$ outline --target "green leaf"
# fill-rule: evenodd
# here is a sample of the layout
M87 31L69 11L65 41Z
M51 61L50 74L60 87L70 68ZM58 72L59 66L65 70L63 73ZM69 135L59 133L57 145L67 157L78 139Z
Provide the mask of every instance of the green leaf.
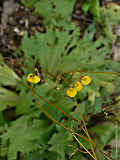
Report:
M19 116L19 114L22 115L20 114L25 114L29 113L33 111L32 106L33 102L32 104L32 101L34 98L32 94L33 93L29 91L29 93L26 89L22 89L19 95L18 100L16 106L16 112Z
M61 70L63 70L64 63L67 62L65 58L66 57L67 59L67 53L65 49L67 45L69 50L69 46L71 46L72 47L75 43L77 39L75 38L78 37L78 30L75 30L71 35L69 34L70 30L75 28L76 27L72 24L69 25L67 29L63 30L57 29L55 29L51 27L47 27L47 32L44 34L42 34L38 32L36 32L36 35L37 36L28 38L26 34L25 34L23 39L21 48L22 48L25 54L26 61L30 60L29 56L35 56L35 59L39 59L40 64L44 71L46 71L51 73L55 76L57 72L61 72ZM68 45L70 40L71 41L71 43ZM62 67L61 65L62 63ZM72 61L73 63L73 60Z
M48 159L57 160L58 154L56 152L52 152L44 151L41 153L37 152L31 153L28 155L27 153L27 157L26 155L24 160L39 160Z
M83 13L87 13L90 7L90 0L86 0L86 2L82 4L82 10L85 12Z
M100 113L101 111L102 104L103 102L102 98L100 98L96 97L95 102L93 108L94 106L94 114Z
M35 12L40 14L41 17L42 15L45 19L46 20L50 20L51 17L52 19L52 5L51 1L47 0L42 0L38 1L38 2L34 4L35 8Z
M11 91L9 91L9 90L2 87L0 87L0 111L5 110L6 109L8 105L13 106L15 106L17 104L18 96L15 92Z
M104 123L106 124L101 124L91 128L89 131L91 132L89 133L95 134L97 136L96 139L96 144L102 148L106 145L108 145L114 137L115 135L115 125L112 123Z
M8 153L5 153L8 155L8 159L11 160L16 160L17 154L18 152L22 152L23 154L35 151L40 148L40 144L44 146L47 141L49 136L49 132L52 128L52 126L47 124L46 122L42 120L38 120L36 119L32 121L31 120L29 117L30 116L24 116L18 119L19 120L14 121L10 127L6 128L6 132L2 135L1 136L2 140L2 144L3 146L8 148ZM9 141L9 146L8 143L8 139ZM3 156L5 156L4 154Z
M69 135L66 131L64 134L58 133L54 133L54 134L48 143L52 145L50 149L48 150L53 151L54 151L58 153L59 153L60 156L63 160L65 157L65 150L64 152L66 145L68 144L69 136Z
M55 83L51 82L53 81L48 81L42 85L37 87L36 89L36 93L38 93L38 94L43 97L39 97L38 95L38 100L40 104L41 105L43 106L45 110L57 120L59 121L64 115L64 113L60 112L58 108L62 109L62 110L68 114L69 114L72 109L74 105L74 104L73 100L66 96L65 89L64 91L61 87L61 90L56 90Z
M11 85L16 86L18 82L19 80L20 82L20 79L16 73L9 67L5 64L3 59L1 55L0 56L0 85L6 85L4 86Z
M82 8L85 13L89 12L88 11L93 14L94 18L96 21L100 21L101 13L100 7L100 3L99 0L87 0L83 3Z
M59 22L63 22L64 24L63 19L66 21L68 21L70 16L71 16L75 2L75 0L70 0L72 1L67 0L63 1L65 0L58 1L60 0L50 0L52 1L46 0L42 0L38 1L38 2L34 4L35 8L35 13L39 13L40 15L41 16L45 18L44 20L49 24L50 23L56 23L58 25L56 22L58 22L58 18L59 20Z
M21 1L25 6L30 7L31 7L35 4L36 0L30 0L32 1L26 0L21 0Z
M58 0L53 0L54 5L56 6L55 9L56 13L60 15L62 17L68 18L72 13L74 5L76 1L74 0L68 1L70 0L62 0L64 1L60 0L62 1Z
M0 112L0 125L1 127L4 123L5 125L5 122L4 117L2 112Z
M114 26L117 24L119 24L120 18L119 16L116 16L120 14L120 8L118 4L116 3L110 3L108 4L106 5L108 6L103 6L101 10L101 12L102 18L101 16L102 22L102 26L105 28L103 28L106 35L109 39L111 39L112 42L114 38L114 41L116 37L117 36L113 35L113 31L112 31Z

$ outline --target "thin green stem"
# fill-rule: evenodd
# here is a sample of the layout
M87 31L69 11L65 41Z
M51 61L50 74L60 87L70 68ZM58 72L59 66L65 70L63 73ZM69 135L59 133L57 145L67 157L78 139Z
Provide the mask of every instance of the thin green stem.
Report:
M85 123L84 118L81 112L77 102L75 98L75 103L78 108L82 121L85 128L84 131L88 137L89 141L89 143L91 147L93 154L96 159L97 160L96 154L95 153L93 144L91 142L91 138L89 134Z
M78 139L72 131L73 138L74 137L79 144L81 146L82 146L83 149L87 151L86 152L95 160L98 160L86 149Z

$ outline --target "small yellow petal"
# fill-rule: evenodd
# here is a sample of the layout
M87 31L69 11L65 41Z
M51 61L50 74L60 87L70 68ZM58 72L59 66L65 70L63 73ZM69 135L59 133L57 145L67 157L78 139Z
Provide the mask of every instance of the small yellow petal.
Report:
M75 97L77 93L77 90L74 88L69 88L66 92L66 94L70 97Z
M81 83L79 81L74 84L74 88L78 91L82 90L83 87Z
M27 81L31 83L36 84L40 82L40 78L37 76L31 73L29 75L28 73L27 80Z
M87 85L91 83L92 79L91 81L91 77L87 76L85 76L81 78L81 81L83 85Z
M40 77L39 77L35 75L34 78L34 82L32 83L36 84L40 82Z
M34 78L34 74L30 73L29 75L28 73L27 80L27 81L31 82Z

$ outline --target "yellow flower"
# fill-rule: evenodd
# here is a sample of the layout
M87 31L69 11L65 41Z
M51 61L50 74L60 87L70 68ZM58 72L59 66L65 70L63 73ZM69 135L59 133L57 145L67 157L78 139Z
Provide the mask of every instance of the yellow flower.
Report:
M69 88L66 92L66 94L70 97L75 97L77 93L77 90L74 88Z
M27 81L31 83L36 84L40 82L40 78L36 75L32 74L34 73L29 73L31 74L28 74L27 79Z
M91 81L91 77L87 76L85 76L81 78L81 81L83 85L87 85L91 83L92 79Z
M74 88L78 91L82 90L83 87L81 83L79 81L74 84Z

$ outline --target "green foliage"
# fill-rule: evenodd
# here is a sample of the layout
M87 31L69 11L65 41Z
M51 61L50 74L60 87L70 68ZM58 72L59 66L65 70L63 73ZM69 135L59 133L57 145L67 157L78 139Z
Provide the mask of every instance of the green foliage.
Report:
M38 152L34 152L29 154L25 156L25 160L29 160L27 159L32 160L40 160L47 159L51 158L52 160L56 160L58 155L56 152L51 152L45 151L41 153Z
M82 129L83 127L81 113L83 115L86 125L89 125L92 116L98 116L105 113L101 111L103 103L108 105L107 111L113 114L114 106L109 109L110 95L119 90L119 86L120 78L114 73L119 72L120 64L115 62L112 60L107 58L107 54L111 53L110 46L111 41L103 35L98 35L97 39L96 36L97 28L95 23L88 26L82 38L80 38L80 28L77 27L71 22L70 17L74 7L75 1L64 0L58 1L60 0L42 0L34 1L22 0L23 4L29 7L33 6L35 9L33 14L38 14L43 17L44 25L45 23L46 33L40 33L35 30L35 35L28 37L27 32L23 37L20 48L24 53L23 59L25 65L21 65L21 69L25 74L21 80L4 62L2 58L0 58L0 73L1 77L0 82L0 100L1 110L5 111L8 106L15 108L15 116L13 121L9 120L8 124L3 124L7 123L1 115L2 132L0 136L1 140L1 147L0 145L1 152L0 157L2 160L6 157L10 160L17 160L17 156L19 153L20 160L43 160L47 159L58 160L68 160L70 156L72 160L82 159L83 160L88 159L85 153L79 151L79 149L83 149L75 140L70 132L68 132L63 128L67 128L78 133L87 138ZM102 124L89 127L88 131L98 146L104 150L104 147L110 143L115 137L115 128L113 123L102 121ZM66 90L74 85L74 83L80 80L81 76L84 76L87 75L91 77L92 81L88 86L83 86L83 88L74 99L71 98L66 95ZM87 5L86 1L83 6L84 11L88 12L90 9L96 20L100 18L99 0L91 1L89 0ZM27 75L34 72L37 63L41 78L41 83L34 85L27 82ZM88 142L79 137L78 138L81 143L89 150L91 146ZM114 117L113 121L119 120L119 112L119 102L117 102L118 107L115 108L118 112ZM15 86L17 92L15 92L5 89L9 86ZM101 154L96 151L98 158L104 157ZM70 116L78 120L77 122L72 120ZM78 151L74 154L76 148ZM77 100L78 106L76 103Z
M120 17L118 16L120 13L120 8L118 4L116 3L109 3L109 2L105 5L104 5L104 1L102 2L103 4L101 7L100 4L100 0L86 0L82 5L82 9L86 15L86 13L91 13L94 19L94 21L95 21L100 24L101 27L102 25L102 30L104 30L104 34L106 34L106 36L110 39L112 40L116 37L112 34L112 30L114 26L114 25L119 24L120 20Z
M106 145L109 144L110 141L115 138L115 131L114 133L115 129L115 125L113 123L109 123L109 126L108 123L104 123L106 124L101 124L94 127L92 127L90 131L97 136L96 140L96 144L102 148Z
M64 159L65 155L65 148L67 144L69 139L70 139L69 136L69 134L67 133L55 133L52 137L48 143L52 145L52 147L48 150L54 151L60 154L62 159Z
M74 102L66 96L65 95L65 91L63 89L59 91L56 90L55 85L53 88L50 82L46 82L45 84L37 87L36 90L36 94L37 92L40 96L44 97L47 102L50 102L50 104L46 104L46 102L45 102L39 98L38 100L43 107L45 108L48 113L52 115L55 119L59 121L61 118L62 116L63 118L63 113L62 113L54 107L56 106L63 110L67 113L69 114L72 109L72 108L74 104ZM56 98L53 98L54 97Z
M87 123L90 118L89 114L96 114L101 112L101 108L103 101L104 96L108 95L114 92L114 90L116 75L106 74L105 73L97 74L97 72L104 71L104 72L111 71L116 71L117 68L115 68L118 64L106 58L107 53L110 52L109 43L110 42L106 37L100 36L94 43L93 40L95 33L95 24L90 25L86 31L83 38L79 40L79 29L76 29L74 25L69 23L69 25L65 25L61 30L61 27L52 26L46 27L46 33L43 34L36 32L35 37L28 38L26 33L23 39L21 48L24 52L25 62L30 72L36 61L39 61L41 68L43 78L46 82L40 85L36 85L34 88L36 95L40 94L39 95L45 98L46 102L37 95L37 99L47 112L56 120L63 123L62 119L64 115L59 111L52 106L51 105L58 106L65 112L81 121L81 119L78 107L71 113L74 103L70 98L66 96L66 89L75 82L78 81L79 77L88 74L92 79L92 83L84 88L76 97L82 101L79 105L80 110L84 116ZM58 153L63 160L65 157L65 151L64 149L69 141L64 137L67 133L61 133L60 129L57 134L55 132L49 142L52 146L49 151L53 151ZM75 127L77 125L71 123L70 119L66 125ZM62 79L62 74L64 77L63 81L61 84L58 79ZM35 59L31 61L28 59L34 55ZM30 104L29 101L27 105L29 109ZM100 92L100 87L104 90ZM30 92L31 99L32 101L32 96ZM72 75L68 75L72 72ZM92 73L86 73L90 71ZM55 89L59 87L59 90ZM29 100L29 94L27 99ZM87 100L83 100L87 97ZM19 102L17 106L19 108ZM50 104L45 103L50 102ZM80 72L76 71L80 70ZM93 72L96 71L96 73Z
M50 73L54 76L61 73L66 73L75 71L78 69L84 70L88 70L89 69L90 71L94 70L95 65L96 67L96 71L100 71L102 67L105 71L105 65L109 65L112 61L108 60L106 60L106 55L110 50L108 43L109 41L105 38L101 36L96 42L93 42L93 40L95 32L95 26L94 24L90 26L89 27L85 34L83 39L79 40L79 30L75 28L74 24L70 24L67 26L62 30L61 31L60 28L56 28L51 27L47 28L47 33L43 34L36 32L36 33L35 37L30 37L29 39L25 33L25 35L22 42L22 48L25 52L26 64L29 60L29 56L35 56L35 59L38 59L42 68L45 73ZM32 63L28 63L29 67ZM71 35L70 31L73 31ZM102 47L103 43L105 45ZM69 64L73 64L72 66ZM70 52L69 54L67 53Z
M101 15L100 2L100 0L87 0L83 3L82 8L85 13L89 12L88 11L93 14L94 18L96 21L100 21Z
M71 54L68 57L67 52L70 48L74 47L75 43L75 41L76 43L78 38L76 36L77 32L76 30L70 35L69 33L70 31L75 29L75 26L71 24L68 25L64 27L66 28L62 30L59 28L55 28L51 27L47 28L47 32L46 34L42 34L38 32L37 31L35 37L28 38L26 33L22 42L22 49L24 50L25 54L25 58L28 59L28 56L35 56L35 58L39 60L40 64L44 71L49 73L49 72L53 74L53 76L57 74L59 72L64 72L64 70L67 72L72 68L69 64L73 62ZM66 65L67 61L70 68L70 69ZM76 56L75 54L75 60L77 61L77 54ZM70 40L72 42L69 44ZM36 54L38 54L37 58L36 55ZM74 62L74 63L78 64L76 63L78 62ZM77 67L76 65L75 68ZM67 46L67 50L66 48ZM51 62L50 60L51 58ZM79 63L79 60L78 61ZM27 61L26 62L27 64Z
M22 49L24 50L26 61L25 61L28 66L28 69L31 68L32 63L36 63L34 61L30 62L29 59L30 56L35 56L35 60L38 60L43 71L44 79L49 78L57 82L57 78L64 74L65 77L69 84L78 80L78 78L84 73L79 73L74 71L80 70L83 71L101 71L101 69L104 71L115 71L115 67L110 66L115 62L106 59L106 54L110 51L108 43L109 41L105 38L101 36L96 42L93 42L93 38L95 33L95 24L91 25L86 31L84 37L80 41L79 38L79 31L74 28L73 24L69 24L66 31L66 25L64 31L59 28L52 29L54 27L48 28L47 33L43 34L36 32L35 37L27 38L26 33L22 42ZM88 87L86 87L83 91L84 96L88 94L88 99L95 108L91 107L92 109L89 110L89 113L95 111L95 113L101 112L101 108L96 109L96 102L96 97L101 97L99 92L100 86L104 87L107 93L114 91L114 83L115 76L109 75L105 76L105 75L90 74L93 80L92 84ZM64 106L69 103L69 108L73 105L68 98L64 96L65 94L66 87L62 86L62 84L58 84L60 91L56 90L57 83L51 81L47 81L44 85L36 87L36 91L40 92L38 93L54 104L61 105L62 104L64 110L67 111ZM71 73L69 72L75 72L70 78L69 80L67 77L67 73ZM72 28L73 32L72 34L69 34ZM52 100L54 96L57 99ZM68 54L69 49L72 51ZM103 44L105 45L102 48L101 45ZM102 100L99 98L97 101ZM65 98L67 101L65 103ZM43 103L40 101L41 105ZM57 42L55 41L57 38ZM52 109L53 115L54 113ZM79 40L79 43L77 42Z
M120 20L120 17L118 16L120 13L120 9L119 5L118 5L114 3L111 3L109 4L105 7L102 8L101 13L103 21L102 26L103 24L104 31L107 36L113 40L114 38L115 40L115 38L112 33L112 30L115 25L119 24Z
M47 124L45 121L37 119L30 119L34 116L30 115L32 116L24 116L20 118L12 123L11 122L11 126L6 128L6 133L5 133L1 136L2 140L3 149L1 152L1 156L5 156L7 152L8 158L9 159L11 160L16 159L17 153L18 151L23 153L21 154L23 154L35 151L38 149L39 149L46 143L49 136L49 132L52 128L52 126ZM4 150L4 147L6 148L8 149ZM8 142L9 139L9 144Z
M7 108L7 105L14 106L16 105L18 98L17 94L2 87L0 87L0 111L1 111Z
M0 56L0 87L2 85L6 86L11 85L12 86L16 86L17 83L20 79L16 73L9 67L5 64L3 59L1 55Z
M22 2L25 6L30 7L32 7L36 1L37 0L30 0L32 1L26 0L22 0Z
M15 87L18 83L20 80L20 79L16 73L9 67L5 64L3 59L1 55L0 56L0 111L1 111L7 108L8 105L13 106L15 106L17 102L18 98L17 94L7 89L6 86L12 86L12 87L14 86Z
M34 7L34 9L35 7L34 14L39 14L44 18L44 22L48 24L53 24L51 23L58 25L59 23L63 23L68 22L72 13L74 5L76 1L75 0L71 0L69 3L69 0L62 1L56 0L36 0L38 1L30 0L32 1L26 0L22 0L22 2L25 6L30 7Z

